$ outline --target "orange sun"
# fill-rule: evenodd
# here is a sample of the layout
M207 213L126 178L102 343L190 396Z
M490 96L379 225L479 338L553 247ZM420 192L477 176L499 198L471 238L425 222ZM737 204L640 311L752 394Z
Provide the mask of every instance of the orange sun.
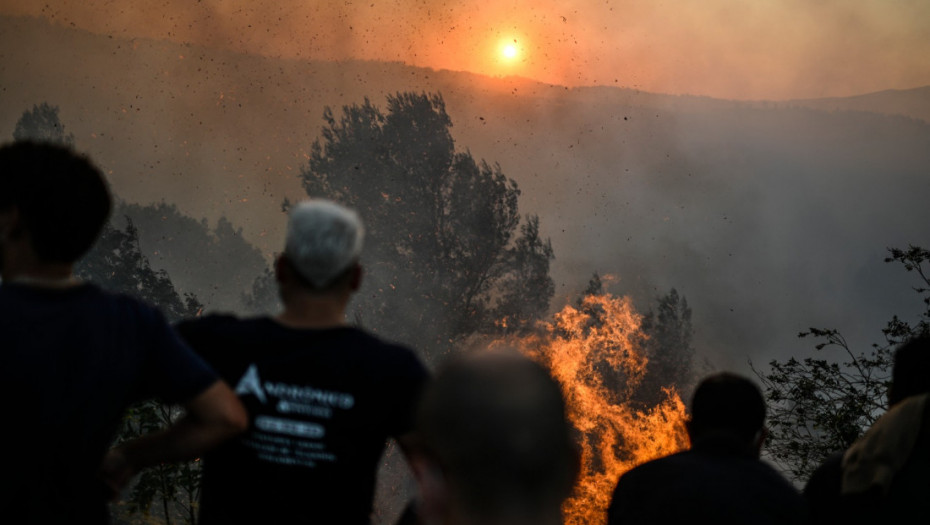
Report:
M514 60L520 55L520 50L515 41L503 44L500 49L501 55L505 60L510 61Z

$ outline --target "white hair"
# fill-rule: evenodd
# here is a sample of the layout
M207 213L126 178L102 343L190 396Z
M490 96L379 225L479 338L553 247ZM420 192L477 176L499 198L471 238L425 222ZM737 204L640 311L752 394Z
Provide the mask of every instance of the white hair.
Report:
M333 202L320 199L314 199L298 203L290 213L287 228L285 248L285 256L297 272L313 286L318 289L326 288L337 277L359 260L363 246L364 228L356 212Z

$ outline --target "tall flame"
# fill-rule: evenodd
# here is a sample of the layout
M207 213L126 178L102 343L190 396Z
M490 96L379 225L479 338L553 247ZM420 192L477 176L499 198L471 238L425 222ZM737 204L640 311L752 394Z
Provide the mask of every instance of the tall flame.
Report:
M685 409L677 391L671 386L664 389L665 397L657 406L646 406L636 402L633 395L646 373L648 361L642 350L646 337L641 328L642 316L636 312L629 298L601 294L585 296L577 308L568 305L555 315L552 321L545 323L538 334L519 339L499 342L516 346L528 355L546 365L561 384L567 401L568 415L578 433L581 452L581 473L576 491L563 507L567 525L603 524L614 486L621 474L641 463L685 449L688 443L684 425Z

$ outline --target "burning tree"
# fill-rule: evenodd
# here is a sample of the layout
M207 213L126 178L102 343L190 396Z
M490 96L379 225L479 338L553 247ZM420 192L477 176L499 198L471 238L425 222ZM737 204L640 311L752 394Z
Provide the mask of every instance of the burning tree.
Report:
M693 329L691 322L691 310L685 297L672 288L667 294L658 298L656 310L649 310L642 319L642 330L648 337L646 343L646 357L650 360L647 372L636 393L636 398L647 405L653 405L660 402L664 397L664 388L672 384L683 394L691 391L695 379L694 360L695 350L692 344Z
M566 523L579 525L603 522L613 489L621 474L644 462L682 450L689 445L684 425L686 409L673 385L667 384L663 391L663 399L648 407L635 400L636 392L647 373L649 361L645 354L648 337L643 330L643 316L637 313L629 298L617 297L599 290L599 286L582 297L576 306L567 305L548 322L542 324L539 332L524 337L500 339L496 344L513 345L546 365L564 389L570 419L578 433L582 464L578 487L564 508Z
M798 480L806 480L828 455L847 448L885 412L894 348L914 336L930 333L930 270L926 267L930 260L930 251L916 246L910 246L905 250L891 248L885 262L900 262L907 272L916 272L921 284L913 290L920 294L924 307L913 324L894 316L882 331L886 341L873 345L868 353L855 353L838 330L812 328L798 336L819 338L814 351L839 350L845 356L842 361L823 358L807 357L801 360L792 358L785 362L771 361L768 373L753 369L762 382L770 411L768 419L771 433L766 445L766 451Z
M300 175L307 194L339 201L359 210L369 232L366 245L367 270L379 288L357 295L356 314L371 330L390 328L391 336L408 342L430 354L446 352L461 337L476 333L497 333L524 329L545 313L555 288L548 271L553 252L549 241L541 238L538 218L532 215L522 222L516 205L520 192L515 182L502 173L500 166L475 160L469 152L457 152L450 131L452 123L440 94L399 93L388 97L386 112L366 101L343 108L338 118L329 107L325 111L322 138L313 143L308 164Z

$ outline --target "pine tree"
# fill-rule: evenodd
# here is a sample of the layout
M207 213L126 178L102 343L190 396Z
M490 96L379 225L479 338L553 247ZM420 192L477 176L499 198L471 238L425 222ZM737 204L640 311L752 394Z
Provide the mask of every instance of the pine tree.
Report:
M518 211L519 190L515 182L503 174L500 166L475 160L470 153L457 151L449 129L453 127L440 94L399 93L388 97L385 112L366 99L363 103L344 107L338 119L330 108L325 109L322 138L313 143L308 164L302 171L301 179L308 195L333 199L358 210L368 230L364 260L370 285L355 301L357 315L367 327L405 341L431 354L447 352L459 338L478 333L524 330L547 309L555 288L548 272L553 253L550 243L540 235L538 218L531 216L522 221Z

